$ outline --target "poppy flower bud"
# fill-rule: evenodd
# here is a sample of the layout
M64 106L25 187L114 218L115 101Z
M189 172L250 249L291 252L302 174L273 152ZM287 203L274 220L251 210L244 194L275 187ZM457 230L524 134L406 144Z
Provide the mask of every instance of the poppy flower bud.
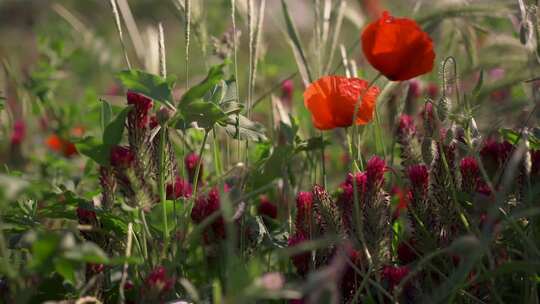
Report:
M178 176L177 176L174 182L167 185L166 190L167 199L171 200L175 200L181 198L187 198L191 197L192 193L192 188L189 182L185 180Z
M116 146L111 149L110 154L110 162L113 167L122 169L126 169L132 166L135 160L135 155L133 151L126 147L120 146Z
M423 195L427 192L429 184L429 174L428 169L425 165L419 164L421 165L414 165L410 166L407 170L408 177L410 181L413 192L417 195Z
M133 92L129 91L127 94L127 103L134 106L134 109L131 110L128 117L130 124L135 126L136 128L143 129L147 127L149 122L149 117L148 115L150 110L153 106L152 100L138 93Z
M304 103L306 107L311 113L312 119L315 127L320 130L328 130L340 127L348 127L352 125L364 125L372 121L376 100L380 92L379 88L375 86L368 87L368 82L362 79L356 78L349 78L341 76L326 76L317 80L308 86L304 93ZM352 120L356 110L356 118ZM362 97L361 101L358 100Z
M259 215L263 215L273 219L277 219L277 213L278 211L276 205L272 204L268 198L269 197L262 195L264 196L260 196L260 202L257 210Z
M11 144L14 145L20 145L23 141L26 135L26 125L24 121L22 120L18 120L14 123L11 138Z
M435 56L432 40L426 32L424 32L414 20L406 18L395 18L385 11L381 18L369 24L364 30L361 36L363 52L366 58L372 66L389 79L393 81L404 81L429 72L433 69Z
M185 156L184 163L185 163L185 167L187 171L189 180L190 183L194 183L194 181L198 164L201 162L198 179L198 183L202 183L203 169L203 165L199 155L193 152Z
M435 157L436 150L435 149L435 143L432 139L428 137L424 137L422 141L421 148L421 152L423 161L427 164L431 164L433 161Z

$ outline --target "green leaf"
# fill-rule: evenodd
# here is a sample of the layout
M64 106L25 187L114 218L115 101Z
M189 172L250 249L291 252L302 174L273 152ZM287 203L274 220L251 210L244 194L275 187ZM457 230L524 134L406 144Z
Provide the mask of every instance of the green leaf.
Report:
M331 141L325 140L320 136L317 137L314 137L310 138L306 141L301 141L301 142L297 144L296 149L298 151L308 151L319 150L326 146L330 145Z
M117 74L117 76L124 86L128 89L135 92L143 94L150 98L170 105L173 103L172 90L176 79L172 76L165 78L138 70L126 70Z
M112 115L112 108L110 104L110 103L105 100L102 99L101 102L101 113L100 117L102 130L104 131L106 127L109 123L111 119Z
M121 141L124 129L126 117L133 107L125 107L115 118L115 119L110 122L106 127L103 134L103 142L105 145L112 146L118 145Z
M519 132L514 131L514 130L502 128L502 129L499 130L499 132L503 138L513 145L515 145L518 143L520 135Z
M266 141L265 129L263 125L257 122L253 122L246 117L241 115L237 115L229 118L226 123L225 128L226 132L233 138L242 140L257 141Z
M183 129L187 126L193 122L197 122L198 126L207 130L212 128L216 123L220 122L224 122L227 116L217 105L211 102L207 102L200 100L189 102L189 106L181 108L179 112L180 120L174 125L178 129Z
M86 137L80 141L75 143L77 149L81 154L86 156L103 166L108 166L109 164L110 150L110 146L105 145L99 142L93 137Z
M31 267L37 269L41 269L50 267L50 263L51 259L55 256L59 246L61 239L59 235L51 233L46 234L42 234L36 235L36 238L32 245L32 254Z
M152 209L147 218L149 225L154 229L158 231L161 236L164 231L163 218L163 213L162 204L156 204ZM178 213L182 208L178 205L174 206L175 202L168 199L165 204L167 217L168 219L168 223L174 223L174 214L175 208ZM171 233L174 229L174 225L169 224L167 233Z
M61 258L59 258L54 260L55 271L59 274L68 282L73 285L77 284L76 283L75 271L78 265L79 264L75 262L67 259Z
M109 264L109 259L104 251L97 245L93 243L89 242L85 242L79 246L75 246L69 250L65 252L63 256L68 259L75 261L82 262L98 264Z
M224 76L224 67L229 63L227 62L211 67L206 78L201 82L195 86L191 88L185 93L181 99L180 103L180 107L185 107L192 102L203 98L213 87L217 85L223 80Z

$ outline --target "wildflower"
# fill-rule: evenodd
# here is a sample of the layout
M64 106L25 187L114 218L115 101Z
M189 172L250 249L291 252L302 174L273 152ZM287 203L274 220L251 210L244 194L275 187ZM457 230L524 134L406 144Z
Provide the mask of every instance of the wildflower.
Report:
M311 192L298 192L296 199L296 206L297 210L295 224L297 230L301 230L307 232L311 231L310 227L311 223L313 202L313 197Z
M439 95L439 86L435 83L429 83L425 89L425 95L433 100L435 100Z
M128 116L129 123L133 125L139 129L143 129L147 127L149 122L149 118L148 114L153 105L152 100L138 93L133 92L129 91L127 94L127 101L129 105L133 105L135 107L130 112Z
M404 81L429 72L433 69L435 55L432 41L428 34L422 30L415 21L407 18L395 18L385 11L380 19L369 24L364 30L362 34L362 46L364 55L372 66L392 81Z
M466 157L461 160L460 165L460 170L462 177L462 187L465 191L469 191L476 189L479 177L479 167L477 162L474 157Z
M414 165L410 166L407 170L407 174L410 181L412 190L415 195L423 195L428 192L429 178L429 174L428 169L425 165L422 164L418 165Z
M414 119L410 115L402 114L399 118L399 122L397 132L398 139L400 142L407 142L415 135L416 131L416 127L414 123Z
M160 125L159 124L158 119L156 115L152 115L154 116L151 116L149 122L149 126L150 130L151 130L155 128Z
M292 105L292 100L294 88L294 84L292 80L291 79L287 79L282 82L281 88L282 96L281 98L285 105L286 105L290 108Z
M393 218L396 219L401 215L401 213L406 211L411 199L412 195L410 191L406 189L401 189L397 187L394 187L391 192L392 195L396 198L397 198L397 204L394 211Z
M174 182L173 183L169 183L166 188L167 199L174 200L181 198L187 198L191 197L192 193L192 188L190 184L190 183L178 176L177 176Z
M88 264L87 265L87 273L93 274L97 274L102 273L105 267L103 264L98 264L90 263Z
M292 261L299 275L304 276L308 273L310 266L311 256L310 252L304 252L295 255L292 257ZM307 239L303 232L297 231L294 235L289 238L288 243L288 247L293 247L307 241Z
M116 146L111 149L110 154L110 162L113 167L122 169L126 169L132 166L135 160L135 155L133 151L126 147L120 146Z
M144 290L150 294L159 298L171 291L174 285L174 279L168 276L165 267L159 266L152 270L144 280Z
M416 242L415 239L410 238L408 241L399 243L397 249L398 260L403 264L408 264L415 261L418 257L418 255L415 251L415 246Z
M376 100L380 91L378 87L374 86L368 87L368 82L358 78L348 78L340 76L325 76L310 84L304 93L304 103L306 107L311 113L313 122L316 128L322 130L327 130L339 127L350 127L353 123L353 118L356 107L357 115L354 120L354 124L359 125L364 125L368 123L372 120ZM362 101L358 100L362 95Z
M220 208L220 199L219 192L217 188L212 188L206 196L202 196L198 197L193 208L191 213L191 217L194 222L198 224L200 223L215 212L217 212ZM207 243L212 240L209 233L212 232L214 237L221 238L221 239L225 238L225 227L224 220L222 216L220 216L211 224L210 229L205 230L204 234L204 238Z
M199 155L193 152L185 156L184 163L188 174L189 182L193 184L195 179L195 176L198 164L201 163L199 171L198 182L197 181L198 184L202 182L203 170L203 165L201 159Z
M408 275L410 271L409 267L405 266L384 266L381 272L381 277L388 285L388 289L391 291Z
M52 150L60 153L64 156L66 157L70 157L75 155L79 153L78 152L75 145L71 142L63 139L57 135L53 134L48 137L46 141L46 145Z
M22 120L18 120L14 123L11 138L11 144L14 145L20 145L23 141L26 135L26 125L24 121Z
M387 168L385 161L377 156L373 156L367 163L366 173L367 177L368 186L374 189L380 187L384 182L384 174Z
M272 204L269 199L268 197L263 195L264 196L260 196L260 203L258 207L258 214L266 216L270 218L275 219L277 218L277 209L276 205Z
M89 225L95 222L97 218L95 211L80 207L78 207L76 211L78 220L80 224L87 225Z

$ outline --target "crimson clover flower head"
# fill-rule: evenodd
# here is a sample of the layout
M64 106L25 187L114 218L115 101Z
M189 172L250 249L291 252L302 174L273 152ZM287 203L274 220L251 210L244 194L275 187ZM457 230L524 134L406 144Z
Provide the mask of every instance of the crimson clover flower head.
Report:
M175 200L181 198L187 198L191 197L192 193L192 188L190 183L184 179L178 176L177 176L174 182L167 185L166 191L167 195L167 199L171 199Z
M194 182L197 166L199 162L200 161L201 161L200 157L197 153L192 152L185 156L184 161L185 167L188 174L188 176L190 183ZM198 183L202 182L201 178L203 175L203 167L202 162L201 162L201 166L199 172L199 174Z
M393 290L409 273L411 269L407 266L384 266L381 272L381 278L387 282L388 284L389 290Z
M95 212L95 211L84 208L79 206L76 210L77 216L79 223L84 224L90 224L94 222L96 220L97 216Z
M416 164L418 165L413 165L408 168L407 171L408 177L411 183L412 188L418 190L427 191L427 190L429 183L429 174L427 166L426 166L422 164Z
M414 123L414 120L412 116L406 114L402 114L399 118L399 123L397 133L398 136L402 138L408 138L413 136L416 132L416 127Z
M129 112L129 118L134 124L137 128L142 129L146 128L148 125L150 120L149 117L149 111L153 108L153 103L151 99L141 94L131 91L127 91L127 101L128 105L133 105L134 109Z
M292 257L293 264L297 270L298 274L302 276L307 274L309 270L311 254L308 252L302 252L304 253L297 254ZM302 231L298 231L288 239L288 247L293 247L302 243L308 240L308 239Z
M26 125L24 121L22 120L17 120L13 125L13 129L11 134L11 138L10 140L12 145L20 145L23 141L26 135Z
M132 166L135 160L135 154L132 150L127 147L119 146L113 146L110 152L110 162L113 167L121 169L126 169Z
M166 293L172 290L174 283L174 279L168 276L165 267L161 266L158 266L151 271L148 275L145 280L145 285L146 289L156 292L161 295Z
M275 219L277 218L277 214L278 210L276 205L272 203L266 195L263 195L259 197L259 198L258 213L260 215L264 215L270 218Z
M386 162L378 156L373 156L367 163L366 170L367 180L369 185L373 185L377 187L384 183L384 174L387 169Z

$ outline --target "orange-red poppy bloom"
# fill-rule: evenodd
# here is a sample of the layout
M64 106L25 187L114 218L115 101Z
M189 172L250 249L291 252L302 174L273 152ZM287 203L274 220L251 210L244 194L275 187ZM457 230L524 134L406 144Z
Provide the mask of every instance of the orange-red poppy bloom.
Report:
M70 157L77 154L78 152L75 145L71 142L63 139L57 135L53 134L48 137L46 141L46 146L47 144L48 148L56 152L60 153L66 157Z
M356 105L358 107L357 114L354 122L357 126L366 124L372 120L377 97L380 92L379 88L375 86L368 87L368 82L364 80L356 78L349 78L341 76L325 76L310 84L304 93L304 104L311 113L313 122L316 128L323 130L327 130L339 127L347 127L353 125L353 117Z
M422 30L415 21L407 18L395 18L385 11L381 18L369 24L364 30L362 34L362 43L363 53L371 65L389 79L395 81L404 81L429 72L433 69L435 55L432 41L428 34Z

